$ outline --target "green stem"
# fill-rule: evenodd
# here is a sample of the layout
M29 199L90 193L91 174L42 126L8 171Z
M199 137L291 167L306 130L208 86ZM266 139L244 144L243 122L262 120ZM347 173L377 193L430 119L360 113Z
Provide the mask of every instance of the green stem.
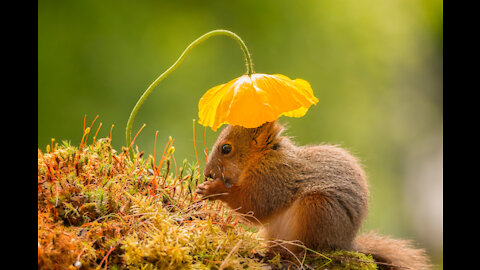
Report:
M134 119L139 109L148 96L158 84L180 65L193 48L209 38L213 36L221 35L225 35L230 37L234 39L240 46L244 54L247 69L247 73L249 76L254 73L252 60L248 49L243 41L239 36L232 32L227 30L214 30L205 34L198 38L189 45L183 52L176 62L157 78L146 90L137 102L131 113L127 123L126 130L126 146L129 147L131 143L131 132ZM130 147L130 156L132 160L134 158L134 154L133 147Z

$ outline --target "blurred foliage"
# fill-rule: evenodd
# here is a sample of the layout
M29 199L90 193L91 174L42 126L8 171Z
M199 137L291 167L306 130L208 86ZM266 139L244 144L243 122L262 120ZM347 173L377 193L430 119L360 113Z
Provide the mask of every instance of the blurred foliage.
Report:
M358 1L350 0L330 1L308 0L294 2L288 1L136 1L64 1L42 0L38 3L38 143L41 149L53 138L79 144L84 114L89 124L97 114L103 125L98 137L108 137L113 123L113 147L119 150L124 143L125 126L131 110L142 93L154 79L173 63L188 44L203 33L220 28L231 30L243 38L252 53L255 69L259 73L280 74L309 81L320 101L302 119L280 119L289 126L288 132L300 145L326 142L340 144L361 158L368 174L371 188L370 214L364 228L401 237L417 238L409 222L409 210L404 207L403 185L405 157L410 146L434 133L441 137L443 108L443 1L429 0L380 1L376 0ZM245 71L242 52L234 41L224 37L216 37L197 47L179 68L158 86L139 111L132 132L134 136L143 123L147 124L135 142L148 154L153 154L155 131L161 146L168 141L168 136L175 138L177 160L195 160L192 135L192 119L197 119L198 100L209 88L242 75ZM203 127L196 123L196 144L203 167ZM209 148L215 140L216 133L206 130L206 141ZM441 261L442 246L429 250Z

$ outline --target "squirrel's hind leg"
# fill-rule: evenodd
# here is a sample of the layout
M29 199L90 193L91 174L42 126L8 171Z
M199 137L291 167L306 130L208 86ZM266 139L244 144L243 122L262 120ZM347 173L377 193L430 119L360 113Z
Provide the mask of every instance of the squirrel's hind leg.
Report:
M341 205L336 200L324 195L320 193L310 193L304 195L297 200L294 205L296 206L295 213L295 238L301 241L308 248L316 250L347 249L351 249L352 244L356 231L353 227L347 214L341 215L345 212Z
M287 249L294 253L298 253L304 250L302 244L308 248L315 250L345 249L350 250L356 233L356 225L352 223L351 219L345 211L344 206L335 199L318 192L313 192L304 194L297 199L285 210L276 214L267 220L264 224L269 239L274 241L273 245L278 246L274 249L280 251ZM275 241L275 239L286 240L284 241Z

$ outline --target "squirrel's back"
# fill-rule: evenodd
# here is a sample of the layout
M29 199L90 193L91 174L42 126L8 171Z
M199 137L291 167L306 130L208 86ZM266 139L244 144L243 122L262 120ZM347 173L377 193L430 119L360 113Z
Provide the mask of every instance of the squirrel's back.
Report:
M342 198L351 203L358 215L357 219L361 221L365 218L368 207L368 199L369 193L365 173L357 158L352 155L346 150L335 145L324 144L322 145L296 147L296 152L297 156L303 163L302 173L309 176L303 184L303 192L309 192L312 190L320 190Z

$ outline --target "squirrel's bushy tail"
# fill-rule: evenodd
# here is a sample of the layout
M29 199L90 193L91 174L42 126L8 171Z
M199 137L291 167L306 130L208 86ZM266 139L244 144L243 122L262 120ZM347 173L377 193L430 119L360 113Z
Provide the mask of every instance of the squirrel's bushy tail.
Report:
M424 249L417 249L412 246L410 241L406 240L393 239L385 236L381 236L372 231L358 236L355 240L355 247L356 251L372 255L375 261L386 264L379 264L379 269L384 269L405 270L409 269L422 270L426 270L431 269L431 265Z

